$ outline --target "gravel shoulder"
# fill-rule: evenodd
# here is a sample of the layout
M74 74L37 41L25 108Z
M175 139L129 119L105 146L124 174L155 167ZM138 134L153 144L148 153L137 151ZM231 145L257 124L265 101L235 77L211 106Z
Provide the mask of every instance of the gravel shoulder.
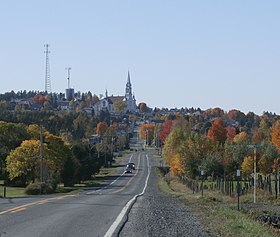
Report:
M204 237L213 236L199 221L193 213L193 207L189 205L185 205L179 201L176 197L169 196L160 192L157 185L157 177L154 166L149 179L148 186L144 195L138 198L136 202L133 206L128 216L128 219L123 228L119 236L133 236L137 237L150 236L195 236Z

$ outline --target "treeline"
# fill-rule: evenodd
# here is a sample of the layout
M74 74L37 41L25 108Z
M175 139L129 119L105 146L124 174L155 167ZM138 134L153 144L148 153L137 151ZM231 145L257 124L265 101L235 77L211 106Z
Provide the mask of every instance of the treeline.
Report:
M166 116L164 124L156 124L146 123L141 126L140 136L147 141L147 144L153 144L163 149L163 154L165 162L170 168L171 172L175 175L194 179L198 178L203 170L205 176L213 179L222 178L232 179L236 177L237 168L241 170L242 178L246 180L251 179L254 167L254 150L256 150L256 159L257 173L265 178L278 173L279 163L280 139L280 121L278 115L266 112L261 117L252 113L245 114L237 110L233 110L226 113L222 110L217 108L204 111L198 115L189 115L173 114L173 120L170 120L170 116Z
M27 126L21 123L9 123L1 121L0 124L0 142L1 146L0 151L0 166L1 170L0 177L5 180L6 184L20 186L25 186L30 183L41 180L40 172L41 162L43 162L43 181L49 183L63 183L68 186L81 181L91 179L91 176L97 172L103 164L103 160L97 158L97 153L94 149L89 150L88 144L81 143L79 144L71 144L66 141L64 141L62 137L56 136L44 129L43 128L42 135L43 140L42 161L40 151L41 147L40 138L40 126L35 124Z
M113 154L129 147L129 137L128 130L131 120L127 114L124 118L111 118L108 112L100 117L90 116L84 112L66 111L18 111L11 112L5 111L0 114L0 179L4 180L6 185L26 186L28 184L41 181L41 172L40 168L42 164L40 149L43 147L43 181L50 184L64 183L65 186L70 186L87 180L91 180L101 167L113 163ZM98 135L98 141L91 142L90 137L94 134ZM42 135L42 140L40 137L40 132Z

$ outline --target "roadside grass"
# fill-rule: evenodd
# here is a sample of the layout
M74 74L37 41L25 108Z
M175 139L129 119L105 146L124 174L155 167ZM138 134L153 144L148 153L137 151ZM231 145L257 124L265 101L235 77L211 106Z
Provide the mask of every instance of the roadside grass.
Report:
M56 194L62 193L65 194L76 194L83 191L83 189L78 189L74 187L65 187L62 185L58 185L55 191Z
M6 197L22 197L29 196L25 193L24 188L7 188L6 191ZM4 187L3 187L1 188L0 189L0 197L4 197Z
M90 180L84 181L78 184L75 184L74 187L64 187L63 184L58 185L57 189L55 191L56 194L63 193L71 194L75 194L84 191L84 188L89 187L94 187L98 186L105 180L108 175L112 175L116 173L116 167L118 167L123 160L124 157L132 153L130 152L132 151L124 150L119 156L114 159L115 161L112 165L112 167L102 167L99 172L98 174L94 175L92 180ZM30 196L25 193L24 188L12 187L7 187L6 192L6 197L25 197ZM4 195L4 180L0 180L0 198L5 196Z
M180 182L176 177L166 178L158 168L156 171L158 175L158 187L162 192L180 199L184 204L192 206L195 213L199 219L215 236L232 237L270 237L279 236L279 232L271 227L263 225L255 220L254 216L246 214L246 212L240 211L237 210L237 199L223 195L215 191L204 190L203 198L201 193L195 193ZM247 197L241 197L243 198L241 202L246 202Z

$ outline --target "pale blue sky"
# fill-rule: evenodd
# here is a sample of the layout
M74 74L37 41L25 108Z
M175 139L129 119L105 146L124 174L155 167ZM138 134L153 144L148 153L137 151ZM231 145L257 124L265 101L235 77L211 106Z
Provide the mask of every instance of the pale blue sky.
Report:
M47 0L16 0L6 1L2 0L0 10L0 53L0 92L26 90L44 90L45 61L44 43L50 44L51 87L53 92L64 92L67 85L67 74L64 67L72 67L71 76L71 86L82 92L90 91L98 95L104 94L107 87L109 94L123 95L127 78L127 71L130 70L132 85L138 103L145 102L151 107L199 107L203 109L219 107L227 111L235 108L247 113L249 110L261 115L263 111L280 112L280 1L237 0L233 1L187 0L110 0Z

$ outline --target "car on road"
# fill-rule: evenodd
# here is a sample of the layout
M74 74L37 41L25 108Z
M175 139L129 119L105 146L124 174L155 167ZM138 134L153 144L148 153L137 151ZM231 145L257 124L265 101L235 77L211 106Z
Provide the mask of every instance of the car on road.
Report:
M127 167L125 171L125 173L129 173L132 174L132 169L128 167Z
M135 163L131 162L129 162L126 166L126 167L131 169L134 170L135 170Z

